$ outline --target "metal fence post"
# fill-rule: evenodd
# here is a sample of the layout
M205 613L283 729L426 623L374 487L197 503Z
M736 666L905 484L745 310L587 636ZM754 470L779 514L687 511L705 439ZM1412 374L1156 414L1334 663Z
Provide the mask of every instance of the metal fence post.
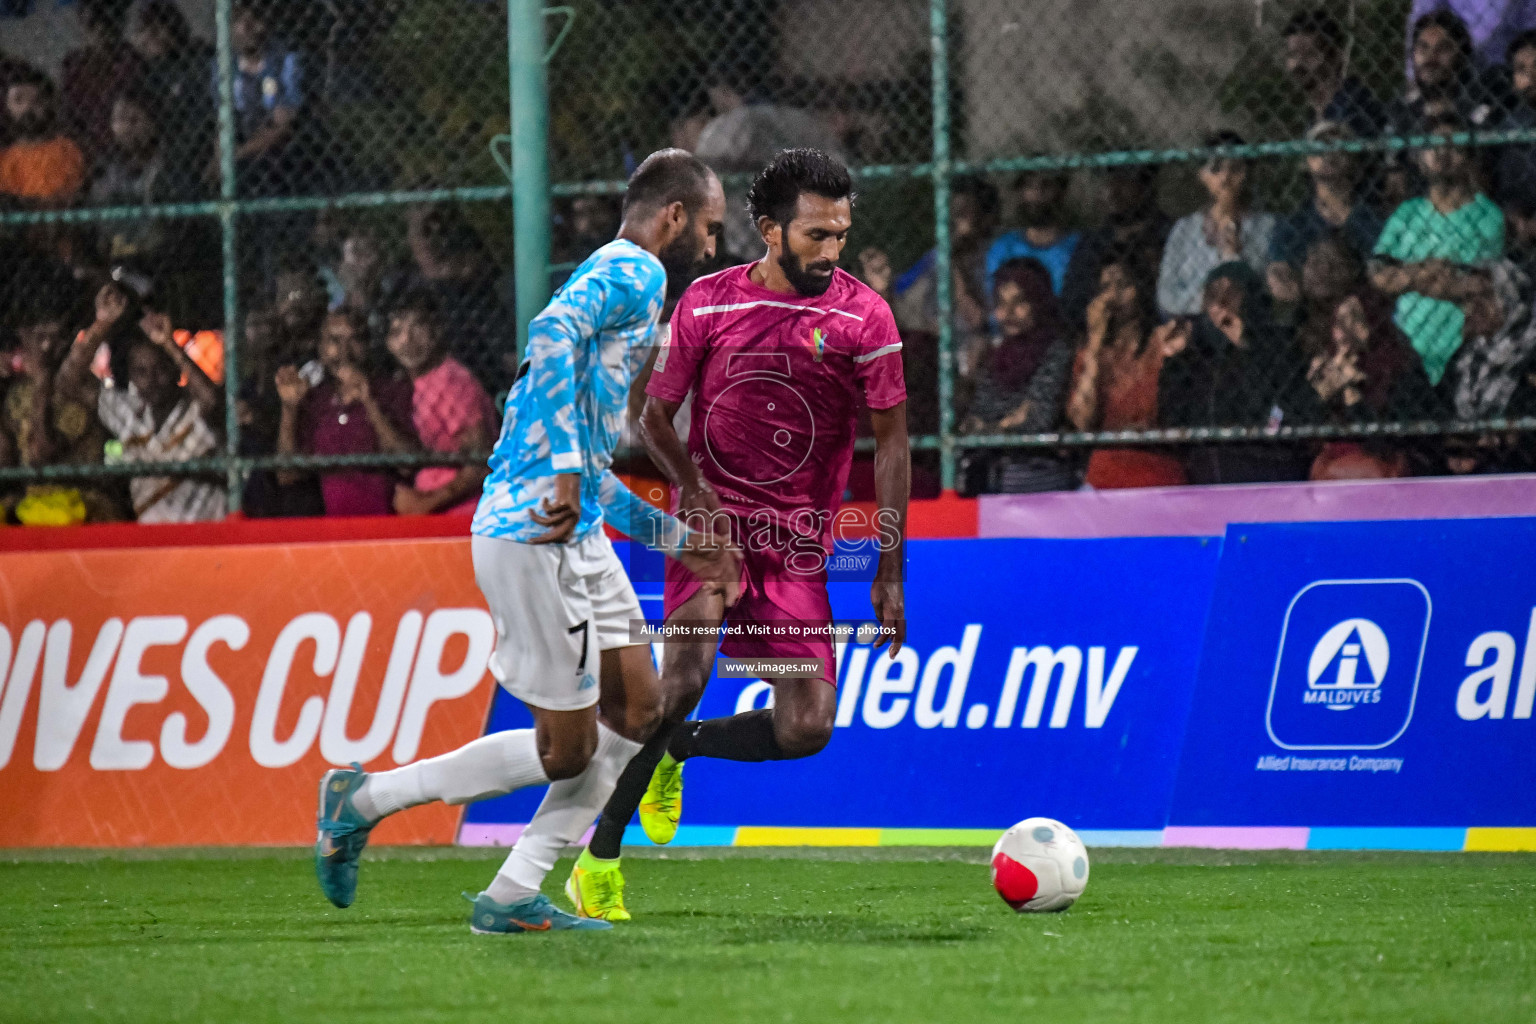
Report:
M508 48L511 119L511 147L517 341L519 362L527 344L528 324L549 298L550 230L550 198L548 156L548 88L545 69L543 0L508 0Z
M932 93L932 174L934 196L936 297L938 324L939 422L941 465L941 485L945 491L954 490L956 465L953 426L953 323L952 260L950 226L950 183L951 171L948 46L949 38L947 0L930 0L930 26Z
M227 502L229 513L239 512L242 493L242 474L234 461L239 455L239 426L237 404L239 389L239 311L236 208L234 105L234 58L231 39L232 0L217 0L215 7L216 48L218 69L218 126L222 279L224 323L224 364Z

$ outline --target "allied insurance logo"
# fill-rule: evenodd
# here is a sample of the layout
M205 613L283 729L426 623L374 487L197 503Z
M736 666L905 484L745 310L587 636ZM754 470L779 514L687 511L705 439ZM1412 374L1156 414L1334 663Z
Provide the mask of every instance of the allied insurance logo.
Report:
M1413 713L1431 613L1430 595L1418 581L1407 579L1323 580L1306 585L1291 601L1282 628L1266 716L1268 735L1279 747L1296 750L1380 749L1394 743L1407 729Z
M1381 685L1390 663L1390 645L1383 630L1371 620L1351 617L1333 626L1313 648L1307 671L1308 690L1303 698L1306 703L1319 703L1330 710L1347 711L1362 705L1380 703ZM1360 672L1363 655L1365 673Z

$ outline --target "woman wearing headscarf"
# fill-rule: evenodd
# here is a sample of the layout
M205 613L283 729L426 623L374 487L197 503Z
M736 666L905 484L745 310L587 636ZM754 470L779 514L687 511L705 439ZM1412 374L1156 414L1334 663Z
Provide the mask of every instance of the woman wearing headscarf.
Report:
M994 317L1000 332L979 360L974 394L959 432L973 434L1038 433L1053 430L1059 421L1070 374L1073 352L1049 272L1037 259L1021 258L1005 262L996 272L994 286ZM969 492L1022 493L1070 488L1077 483L1072 465L1054 453L1032 449L1016 451L973 451L963 459L962 472Z
M1341 424L1434 418L1440 404L1408 339L1393 321L1395 308L1391 299L1373 287L1361 286L1342 299L1335 308L1328 347L1311 357L1306 378L1317 398L1322 420ZM1409 474L1408 450L1401 442L1374 439L1366 441L1342 440L1325 443L1311 466L1311 480L1401 477Z
M1340 302L1365 283L1365 266L1360 256L1341 233L1333 232L1317 239L1309 245L1302 265L1299 313L1296 329L1296 342L1303 355L1309 358L1330 348L1334 315Z
M1112 431L1156 428L1159 424L1158 403L1159 382L1166 360L1181 351L1189 341L1190 325L1185 319L1158 324L1154 284L1131 259L1120 258L1107 262L1100 274L1100 293L1087 305L1087 336L1075 360L1073 382L1066 408L1066 420L1078 431ZM1094 449L1086 467L1085 483L1097 489L1178 485L1186 482L1182 461L1171 453L1147 447L1106 447Z
M1289 333L1273 322L1263 281L1251 266L1235 261L1218 266L1206 279L1202 299L1203 315L1196 321L1190 345L1165 365L1159 386L1159 410L1164 427L1211 427L1278 428L1312 421L1317 416L1317 401L1306 380L1307 365ZM1242 442L1200 445L1188 450L1185 467L1191 483L1243 483L1305 479L1308 461L1297 445L1277 442Z
M1530 279L1510 261L1500 259L1469 276L1462 303L1465 319L1462 344L1443 383L1457 418L1466 421L1503 417L1520 380L1516 371L1536 353L1536 318L1532 315Z
M1533 404L1536 368L1536 317L1532 310L1532 280L1510 260L1498 260L1462 277L1460 303L1464 316L1463 341L1439 386L1456 419L1464 422L1527 415ZM1527 439L1488 435L1469 448L1465 443L1452 448L1452 472L1505 471L1529 468L1529 456L1513 450Z

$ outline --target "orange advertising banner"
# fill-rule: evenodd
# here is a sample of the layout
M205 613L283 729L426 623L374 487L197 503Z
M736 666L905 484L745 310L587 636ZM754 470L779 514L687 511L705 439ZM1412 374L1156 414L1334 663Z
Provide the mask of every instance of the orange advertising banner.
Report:
M357 761L376 771L448 751L482 734L495 684L486 670L495 628L474 581L468 537L364 542L22 552L0 555L0 847L291 844L312 842L318 780L327 767ZM389 819L375 835L383 843L452 843L461 809L433 804Z

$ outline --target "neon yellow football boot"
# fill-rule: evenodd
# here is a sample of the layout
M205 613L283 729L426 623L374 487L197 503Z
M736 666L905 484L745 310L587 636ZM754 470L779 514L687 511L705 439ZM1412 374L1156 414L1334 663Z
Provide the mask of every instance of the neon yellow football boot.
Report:
M580 917L615 922L631 921L631 917L623 902L624 881L620 866L620 859L601 860L592 856L589 851L583 850L565 884L565 892Z
M657 845L666 845L676 837L682 807L682 779L683 763L673 759L670 754L664 754L653 774L639 806L639 815L642 826L648 838Z

